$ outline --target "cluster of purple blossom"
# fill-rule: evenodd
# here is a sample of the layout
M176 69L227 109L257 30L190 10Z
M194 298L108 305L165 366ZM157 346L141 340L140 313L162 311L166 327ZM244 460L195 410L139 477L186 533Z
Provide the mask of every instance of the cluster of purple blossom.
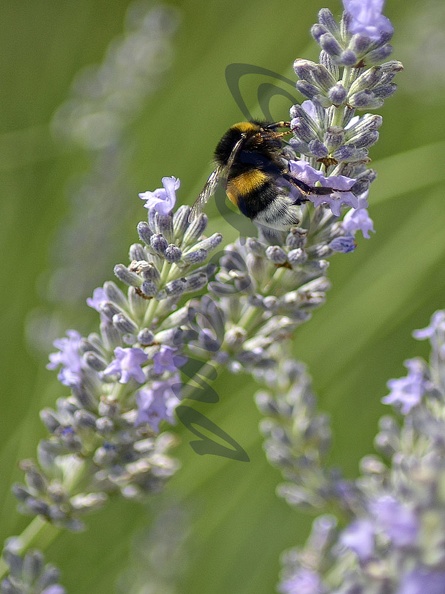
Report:
M182 206L174 212L179 179L164 176L162 188L140 194L148 210L148 220L138 224L140 242L130 246L130 265L117 264L114 275L128 288L125 293L113 281L96 290L87 303L100 314L100 332L84 337L72 329L54 344L59 351L51 355L49 369L59 368L59 381L71 391L70 396L58 399L56 409L46 409L40 414L50 435L39 444L37 462L24 460L25 484L13 487L22 511L60 527L76 530L83 528L82 515L106 504L108 493L117 492L128 498L138 498L159 490L178 467L168 453L175 440L163 430L162 422L173 423L175 409L195 388L180 383L196 356L207 369L209 379L218 371L247 372L276 393L273 398L265 392L259 399L260 408L271 418L264 425L270 459L286 469L287 484L281 492L290 502L319 509L332 502L349 513L361 502L361 508L390 518L395 505L385 492L370 508L363 505L359 487L342 479L324 464L330 436L326 417L314 414L314 400L303 367L289 359L291 334L324 302L329 283L325 275L330 255L355 249L355 235L359 230L367 238L374 227L367 211L368 189L376 174L367 168L369 147L377 141L381 117L372 115L355 116L357 110L378 108L395 89L392 79L402 66L396 61L375 66L389 55L392 28L374 2L350 2L345 1L346 11L339 26L327 9L320 11L320 23L312 27L313 36L321 47L320 64L297 59L298 88L309 100L291 109L293 137L289 147L291 173L309 185L318 184L336 189L330 196L310 196L310 203L301 206L301 223L271 245L264 237L241 239L226 248L215 265L209 260L223 239L219 233L205 237L206 215L200 215L190 222L190 207ZM306 567L296 552L283 582L282 592L305 594L326 592L320 567ZM345 533L343 546L354 552L354 532L369 533L370 524L366 522ZM322 530L335 534L332 521L317 523L318 541ZM416 396L413 382L398 390ZM331 539L326 536L318 551L327 550ZM315 587L303 589L313 575ZM286 421L290 425L283 431L275 429ZM419 383L419 369L410 364ZM409 513L400 519L409 525ZM334 590L349 593L363 590ZM24 542L18 552L27 550Z
M415 338L431 340L431 363L419 359L407 360L408 377L388 381L390 394L381 400L392 405L402 414L402 422L398 423L393 416L382 417L375 443L382 456L366 456L361 463L362 475L354 481L344 481L337 470L329 469L323 463L329 444L329 431L313 430L321 421L309 407L315 404L307 377L301 369L297 377L287 369L287 376L291 386L287 393L277 392L274 397L264 393L258 396L259 407L270 417L263 423L263 431L267 437L266 448L270 460L281 468L288 483L280 488L280 492L290 504L304 509L309 505L320 513L337 509L339 517L347 516L349 525L340 528L334 515L320 515L314 523L311 534L305 546L288 551L283 557L284 568L280 591L284 594L393 594L442 594L445 590L445 548L443 536L445 529L445 499L443 488L445 477L445 419L443 414L445 398L444 369L445 356L445 311L434 313L428 328L414 332ZM308 451L303 428L319 439L313 445L315 451Z

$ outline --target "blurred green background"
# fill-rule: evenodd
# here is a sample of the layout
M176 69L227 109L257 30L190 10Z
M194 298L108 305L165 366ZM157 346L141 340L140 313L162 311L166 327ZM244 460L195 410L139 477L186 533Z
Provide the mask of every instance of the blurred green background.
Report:
M213 146L228 126L243 118L224 81L226 65L239 62L260 66L291 78L295 57L317 58L317 47L308 34L318 10L327 5L337 16L341 11L340 1L288 0L263 1L172 0L168 5L117 0L11 1L0 2L0 161L1 329L3 344L0 366L1 539L20 532L27 520L18 516L8 486L20 478L16 460L32 455L42 431L37 411L65 392L45 366L52 339L72 326L85 333L95 328L96 317L84 303L95 287L111 277L114 263L127 261L128 245L136 240L135 225L146 216L136 193L159 186L162 175L175 175L181 179L180 201L191 203L210 172ZM398 77L399 91L384 105L381 137L371 154L378 178L370 194L370 212L377 232L370 241L360 240L356 253L334 257L329 271L333 286L326 305L296 335L295 355L308 364L321 407L331 415L335 438L331 461L355 477L359 459L371 450L388 378L404 375L403 360L418 354L428 355L427 346L410 338L412 329L426 326L434 310L445 306L445 212L444 199L445 63L445 6L441 0L388 0L386 12L396 27L393 58L403 60L406 70ZM272 593L278 577L280 551L304 540L310 520L296 513L273 494L281 475L265 461L257 426L260 418L253 401L254 385L225 375L215 384L222 402L200 409L248 450L250 464L195 454L188 445L191 435L177 428L183 442L176 452L184 467L149 508L114 500L104 511L89 518L89 531L80 535L63 534L48 550L48 558L63 569L63 582L71 593L145 592L193 594ZM241 94L254 115L259 117L256 94L263 77L243 77ZM221 230L229 241L237 232L210 206L211 230ZM275 119L286 119L289 101L279 96L270 103Z

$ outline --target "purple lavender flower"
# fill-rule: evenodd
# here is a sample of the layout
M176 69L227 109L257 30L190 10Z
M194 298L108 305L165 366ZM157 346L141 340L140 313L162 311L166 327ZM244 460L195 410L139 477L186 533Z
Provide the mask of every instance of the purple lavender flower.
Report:
M146 379L144 372L140 366L147 361L148 357L146 353L141 349L136 347L126 348L117 347L114 352L116 358L110 363L104 371L104 375L111 375L115 374L120 375L119 382L123 384L128 383L132 378L139 383L144 383Z
M367 200L364 196L358 199L358 205L356 209L352 209L345 214L342 225L345 230L346 231L354 236L357 231L361 231L364 238L369 239L370 237L369 233L374 232L373 222L368 213L367 208Z
M329 187L335 190L340 190L340 192L334 192L330 195L309 195L308 198L313 202L316 207L324 203L328 204L332 212L336 216L340 216L340 210L343 205L349 206L354 208L358 208L358 199L353 193L348 191L354 184L356 180L341 175L326 177L319 171L310 166L308 162L302 160L296 161L289 161L290 166L290 170L293 175L308 185L313 186L318 182L324 187Z
M445 311L440 310L435 312L431 318L430 324L425 328L413 331L413 336L419 340L430 339L434 337L435 333L439 331L439 330L443 333L445 333Z
M381 38L383 34L391 34L394 29L389 19L381 14L385 0L343 0L343 4L346 11L351 16L350 31L354 34L360 34L373 40L377 40Z
M391 391L388 395L381 399L383 403L398 406L404 415L409 413L411 409L420 403L425 392L431 388L430 382L425 379L423 366L420 360L416 359L406 360L404 364L408 371L408 375L402 378L394 379L388 381L387 385Z
M54 345L60 351L49 355L50 362L46 368L51 370L56 369L60 364L62 367L58 375L59 380L64 386L73 387L79 386L82 376L82 370L83 366L82 357L79 350L82 340L81 334L74 330L67 330L67 338L61 338L54 341Z
M162 345L157 353L153 357L153 369L154 373L159 374L166 372L174 372L180 367L186 363L187 359L186 357L179 355L175 355L177 349L171 347L166 345Z
M279 592L283 594L322 594L327 591L324 587L320 577L316 572L306 568L300 568L294 575L282 581L279 588Z
M173 388L180 384L179 376L176 375L165 381L154 381L150 387L143 388L137 392L136 397L138 412L135 424L137 426L147 422L155 432L159 431L159 423L164 420L171 424L175 422L174 415L174 410L179 403L179 400Z
M162 177L163 188L155 189L153 192L147 191L143 193L139 193L139 197L143 200L146 200L145 208L149 209L149 212L152 209L162 215L168 215L174 207L176 202L176 191L180 186L180 180L174 177Z
M419 522L414 512L392 496L385 495L370 503L369 509L375 518L375 525L379 527L387 536L396 547L405 547L414 545L419 531Z
M445 572L441 571L433 571L420 567L418 567L402 577L401 582L396 594L444 594L445 590Z
M93 297L87 298L86 302L88 306L92 308L101 313L101 307L102 303L109 300L105 290L101 287L94 289Z
M356 553L361 562L365 562L370 559L374 551L374 526L370 519L359 519L350 524L342 533L340 537L340 542L346 547Z

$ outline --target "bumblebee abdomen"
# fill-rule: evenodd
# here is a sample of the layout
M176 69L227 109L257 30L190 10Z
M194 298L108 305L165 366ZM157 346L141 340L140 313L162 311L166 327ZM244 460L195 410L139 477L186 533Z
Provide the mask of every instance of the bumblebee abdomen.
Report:
M251 169L253 170L233 178L227 184L226 192L231 202L235 204L244 215L251 219L255 218L257 214L266 208L276 197L278 193L277 187L273 180L266 174L259 170Z

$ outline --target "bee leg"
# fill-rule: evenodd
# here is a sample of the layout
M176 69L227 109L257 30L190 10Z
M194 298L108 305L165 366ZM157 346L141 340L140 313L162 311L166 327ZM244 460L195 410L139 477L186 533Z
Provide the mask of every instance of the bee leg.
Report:
M339 192L350 191L348 190L337 190L333 188L320 186L314 187L307 184L303 182L288 174L285 173L281 175L287 181L293 185L298 188L301 193L306 196L310 194L321 195L329 195L335 192Z
M266 126L265 127L265 128L274 130L276 128L290 128L290 122L286 121L281 121L273 123L272 123Z

